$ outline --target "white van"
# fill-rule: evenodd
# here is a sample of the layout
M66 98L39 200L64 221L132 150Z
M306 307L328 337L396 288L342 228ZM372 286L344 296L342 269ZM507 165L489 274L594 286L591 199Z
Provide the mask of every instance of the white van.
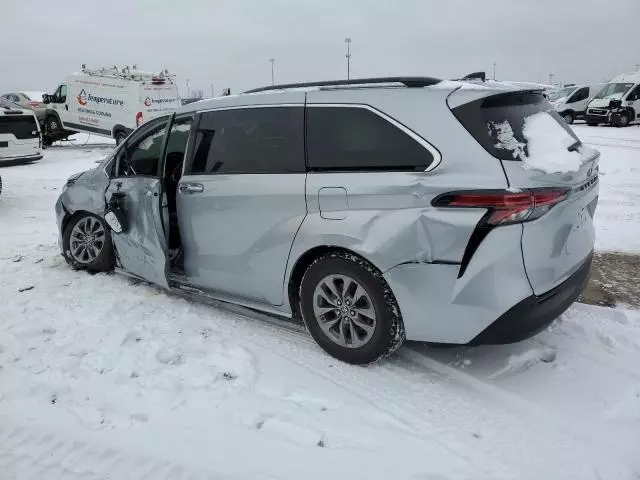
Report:
M584 119L586 114L587 106L597 93L602 90L605 84L594 84L592 85L575 85L569 86L552 91L548 93L548 99L552 105L564 119L566 123L571 124L575 121Z
M616 100L621 101L621 106L625 111L618 118L617 124L620 126L626 126L635 121L640 120L640 72L636 72L620 75L615 77L601 89L588 106L586 120L588 124L594 126L599 124L608 122L608 118L607 114L612 100Z
M0 98L0 163L17 161L28 162L39 160L42 158L41 147L41 141L39 124L35 115L31 109L26 109L4 98Z
M63 130L89 133L114 138L118 144L127 137L129 133L142 123L165 112L175 110L181 106L177 86L172 75L166 71L156 74L138 71L136 67L119 69L115 67L90 70L83 65L82 71L68 76L52 95L45 95L44 100L48 105L45 123L45 131L48 136L54 136L56 132Z

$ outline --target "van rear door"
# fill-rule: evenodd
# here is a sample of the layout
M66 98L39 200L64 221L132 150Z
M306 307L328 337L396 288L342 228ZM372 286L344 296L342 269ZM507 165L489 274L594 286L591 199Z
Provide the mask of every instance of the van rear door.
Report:
M163 78L162 83L156 82L158 84L148 83L140 85L139 104L139 108L136 114L136 119L137 125L150 119L158 116L166 112L172 112L180 108L181 104L178 94L177 86L173 83Z
M487 151L500 159L511 191L532 192L541 203L535 208L536 215L523 221L522 249L525 268L534 292L539 295L549 291L566 280L589 260L595 241L593 219L598 197L598 152L583 145L575 134L539 92L508 92L489 96L452 108L453 113ZM543 204L548 193L548 205ZM538 191L544 195L535 195Z

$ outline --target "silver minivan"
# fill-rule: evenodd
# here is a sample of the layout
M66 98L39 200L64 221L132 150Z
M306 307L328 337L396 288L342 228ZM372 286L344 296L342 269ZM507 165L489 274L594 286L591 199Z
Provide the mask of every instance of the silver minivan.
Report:
M577 299L588 278L594 244L593 218L598 196L598 152L587 150L539 91L524 90L492 82L453 82L424 77L397 77L276 86L190 104L173 114L151 120L136 130L99 167L70 177L56 205L61 249L70 265L94 271L116 270L171 290L187 290L200 297L231 303L292 320L301 319L317 343L331 355L349 363L366 364L393 353L405 339L442 344L487 344L520 341L543 329ZM554 171L528 162L540 151L547 157L564 158L573 152L580 159L573 167ZM543 140L562 137L563 143L540 144L531 118L544 125Z

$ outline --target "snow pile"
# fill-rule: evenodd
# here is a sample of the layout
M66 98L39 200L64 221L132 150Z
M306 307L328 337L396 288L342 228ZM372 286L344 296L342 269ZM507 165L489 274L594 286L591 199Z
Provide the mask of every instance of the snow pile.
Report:
M547 112L539 112L524 119L523 136L527 143L521 142L515 136L511 124L506 120L502 122L488 122L489 133L492 137L497 139L496 148L509 151L512 153L514 159L520 159L523 163L523 168L531 170L539 170L546 173L564 173L578 171L584 162L595 157L598 153L593 149L581 145L574 149L570 150L571 146L578 142L575 138Z
M496 122L492 121L488 122L489 132L492 138L496 138L498 142L496 145L497 148L510 151L512 154L514 159L523 159L526 155L526 144L517 140L515 137L513 130L509 122L506 120L502 122Z

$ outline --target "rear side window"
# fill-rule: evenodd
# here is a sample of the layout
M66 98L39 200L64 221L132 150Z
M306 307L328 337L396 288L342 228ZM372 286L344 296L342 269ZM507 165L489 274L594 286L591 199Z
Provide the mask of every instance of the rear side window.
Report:
M396 171L424 170L435 160L430 151L398 127L376 113L364 108L356 107L338 107L308 106L307 111L307 158L309 169L314 170L342 171L346 170L363 171L371 170Z
M16 115L6 114L0 117L0 134L12 134L18 139L22 140L26 139L39 138L38 130L35 119L32 115Z
M304 106L293 107L265 107L233 109L202 113L195 139L193 160L185 173L194 174L241 174L264 173L305 173L304 154Z
M580 145L580 141L564 121L540 93L516 93L500 94L478 100L453 108L452 112L475 139L492 155L501 160L520 160L524 156L529 156L528 142L523 133L526 120L538 113L545 112L549 115L576 141L576 145Z

